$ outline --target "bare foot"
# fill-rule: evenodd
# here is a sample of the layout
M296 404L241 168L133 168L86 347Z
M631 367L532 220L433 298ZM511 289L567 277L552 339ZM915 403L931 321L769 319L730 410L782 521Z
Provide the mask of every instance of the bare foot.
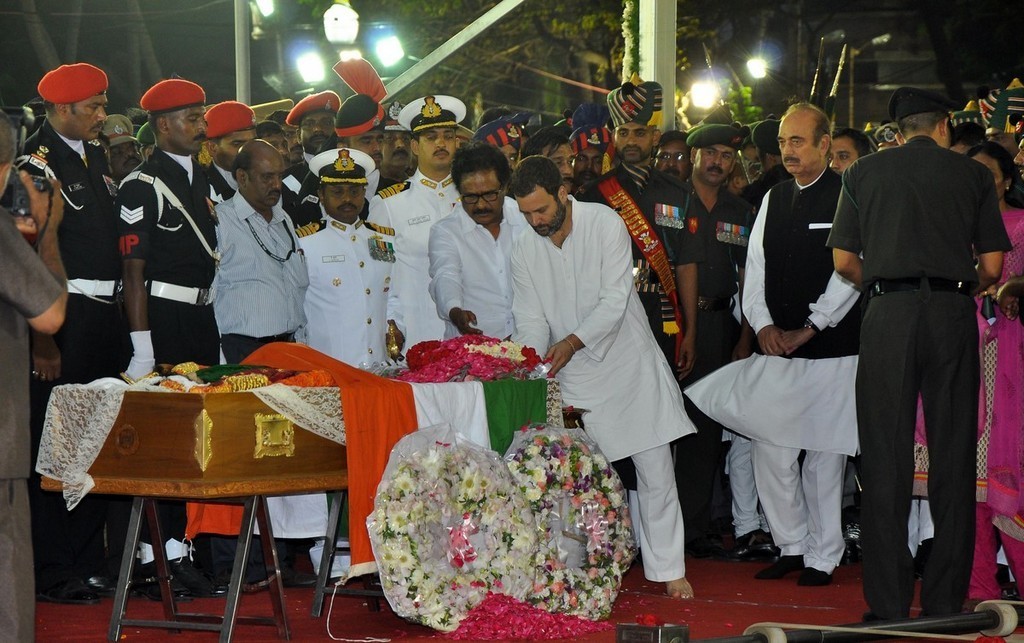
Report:
M694 595L693 589L685 577L666 582L666 594L673 599L692 599Z

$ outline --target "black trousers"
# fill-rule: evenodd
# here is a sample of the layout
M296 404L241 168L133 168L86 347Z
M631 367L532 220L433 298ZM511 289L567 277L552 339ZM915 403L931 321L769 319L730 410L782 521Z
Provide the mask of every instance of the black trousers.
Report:
M688 398L684 397L685 409L698 432L681 438L674 442L676 481L685 528L687 543L709 534L712 515L712 502L715 477L723 465L722 425L701 412ZM699 310L698 315L698 338L694 370L679 384L683 388L694 383L713 371L729 363L739 335L739 325L729 310L715 311Z
M59 384L86 383L102 377L115 377L127 364L127 331L119 306L93 300L73 293L68 299L65 323L54 339L61 353L61 377L55 382L31 380L30 397L33 470L28 482L37 588L42 591L73 577L83 578L106 573L104 531L108 509L106 496L89 494L72 510L68 512L62 493L41 490L41 476L34 471L48 402L53 387ZM124 541L123 536L120 540L110 539L111 556L120 556Z
M932 552L923 576L921 603L923 611L931 616L959 612L968 590L974 541L976 443L979 376L978 336L973 298L959 294L925 290L885 294L868 299L863 316L857 384L857 409L862 462L861 540L865 598L871 611L883 619L907 618L914 593L914 563L907 544L907 523L914 471L913 448L918 394L923 404L930 460L928 491L935 532Z

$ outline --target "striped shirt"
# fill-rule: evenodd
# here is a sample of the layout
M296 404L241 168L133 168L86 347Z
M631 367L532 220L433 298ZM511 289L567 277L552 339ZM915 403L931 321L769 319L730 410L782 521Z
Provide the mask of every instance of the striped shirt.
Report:
M253 337L263 337L295 332L306 325L303 304L308 282L308 275L304 259L290 219L279 204L275 205L269 222L249 205L241 193L216 206L218 246L222 258L214 281L215 292L214 309L220 334L238 334Z

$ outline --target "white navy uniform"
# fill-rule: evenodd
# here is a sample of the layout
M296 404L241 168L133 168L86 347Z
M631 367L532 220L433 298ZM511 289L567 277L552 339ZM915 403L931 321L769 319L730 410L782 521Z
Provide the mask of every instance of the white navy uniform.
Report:
M310 279L304 306L307 322L307 341L312 348L354 366L387 359L385 344L388 315L388 301L392 287L392 269L395 263L394 237L388 229L359 221L349 225L331 219L325 228L314 234L300 238L299 242L305 255Z
M370 201L368 221L394 230L397 249L394 276L396 304L393 311L394 319L405 335L405 346L410 347L422 341L440 339L444 336L445 323L439 316L429 290L430 283L428 250L429 232L434 223L451 215L460 195L450 175L440 182L431 181L418 170L409 181L383 190Z

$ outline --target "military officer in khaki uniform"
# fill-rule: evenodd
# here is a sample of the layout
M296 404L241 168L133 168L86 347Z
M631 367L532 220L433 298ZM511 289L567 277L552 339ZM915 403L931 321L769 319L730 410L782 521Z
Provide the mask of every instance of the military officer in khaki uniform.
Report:
M351 365L369 364L387 359L385 340L388 329L388 304L392 283L392 268L395 262L393 230L362 221L359 215L365 204L367 177L376 168L370 156L356 150L342 148L321 153L310 161L310 171L320 177L319 199L330 220L324 229L300 239L309 272L309 284L305 300L308 344L313 348Z

